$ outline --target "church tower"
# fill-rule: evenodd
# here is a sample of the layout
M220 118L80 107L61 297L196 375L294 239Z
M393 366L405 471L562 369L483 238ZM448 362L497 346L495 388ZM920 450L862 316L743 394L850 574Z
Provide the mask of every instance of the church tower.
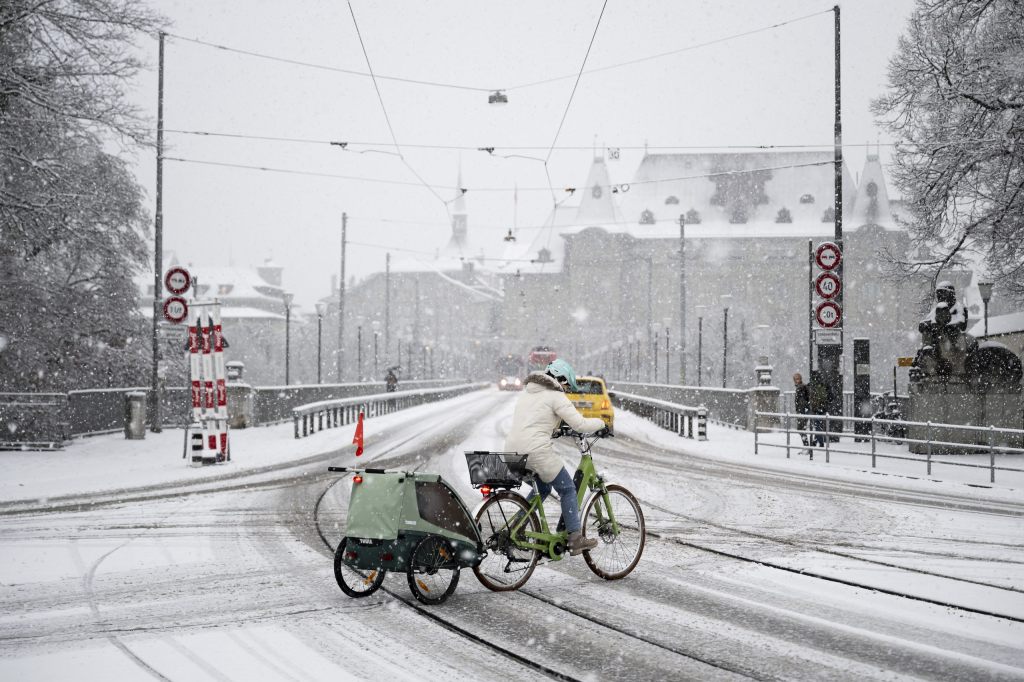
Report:
M468 217L463 189L461 167L460 162L456 190L456 196L454 200L451 215L452 234L444 252L449 254L463 256L468 248Z

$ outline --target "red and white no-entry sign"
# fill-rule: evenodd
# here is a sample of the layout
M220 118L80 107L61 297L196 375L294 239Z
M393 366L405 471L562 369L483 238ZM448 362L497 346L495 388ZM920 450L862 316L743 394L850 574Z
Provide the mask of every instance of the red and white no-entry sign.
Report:
M185 293L190 288L191 282L190 274L184 267L173 267L166 272L164 282L167 289L171 294L178 295Z
M842 287L841 282L838 276L831 272L825 272L818 275L815 282L815 288L818 295L822 298L828 300L835 298L840 292Z
M186 300L179 296L171 296L164 301L163 308L164 317L171 323L176 324L183 322L188 316L188 305Z
M824 242L817 247L815 254L815 260L817 264L822 270L829 271L833 270L839 266L842 260L842 256L841 251L838 245L832 242Z
M818 324L823 328L833 328L839 326L842 320L842 312L840 306L832 301L822 301L816 308L815 313Z

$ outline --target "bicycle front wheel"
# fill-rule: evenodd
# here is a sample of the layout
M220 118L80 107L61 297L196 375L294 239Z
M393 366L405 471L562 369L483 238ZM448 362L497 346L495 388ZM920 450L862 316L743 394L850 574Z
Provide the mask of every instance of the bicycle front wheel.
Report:
M595 574L607 580L619 579L629 574L638 563L645 545L645 523L643 513L637 500L629 491L620 485L607 485L606 493L597 492L591 496L586 506L582 530L585 537L598 539L598 547L583 553L586 563Z
M535 567L539 557L538 552L516 546L515 541L526 541L524 530L540 531L540 525L536 515L530 513L528 504L520 495L509 492L500 492L489 499L479 510L476 519L486 554L480 564L473 569L480 582L489 589L495 591L511 591L517 589L527 582ZM517 533L512 534L512 527L518 527Z

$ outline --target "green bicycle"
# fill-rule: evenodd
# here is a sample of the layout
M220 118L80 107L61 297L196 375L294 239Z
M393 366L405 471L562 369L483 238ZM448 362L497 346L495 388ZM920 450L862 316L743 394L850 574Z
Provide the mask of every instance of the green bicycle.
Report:
M533 473L526 469L526 454L474 451L465 453L473 486L480 489L486 499L475 515L485 555L473 569L481 584L494 591L510 591L518 589L528 581L542 556L556 562L564 557L567 549L567 534L560 525L555 531L550 530L540 494L527 499L516 491L526 481L532 485L534 493L538 493ZM586 563L596 575L608 580L621 579L630 573L640 560L645 544L645 524L643 512L636 498L624 487L609 483L595 470L591 448L598 438L563 428L557 433L574 438L582 457L574 477L582 521L581 531L585 537L598 539L598 547L582 552Z

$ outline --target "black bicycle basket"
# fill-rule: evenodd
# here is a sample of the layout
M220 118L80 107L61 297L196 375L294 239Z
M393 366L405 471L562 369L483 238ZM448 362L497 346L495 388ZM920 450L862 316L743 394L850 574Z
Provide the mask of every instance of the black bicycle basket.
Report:
M522 484L524 478L529 475L526 465L528 455L519 453L478 451L466 451L465 454L471 482L476 488L486 484L495 487L517 487Z

